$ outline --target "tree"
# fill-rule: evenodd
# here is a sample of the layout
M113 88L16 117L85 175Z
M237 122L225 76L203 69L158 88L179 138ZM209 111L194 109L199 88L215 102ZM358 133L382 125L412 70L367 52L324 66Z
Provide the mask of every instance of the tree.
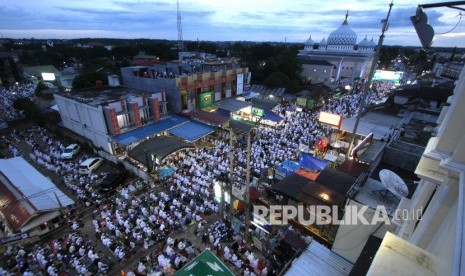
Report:
M18 110L22 110L23 111L26 118L31 119L35 119L39 118L41 111L40 109L31 99L27 98L19 98L13 102L13 107Z
M101 81L103 82L103 85L108 85L108 81L106 77L102 74L98 73L88 73L90 74L86 74L80 75L75 77L72 84L74 90L75 89L80 89L94 87L96 86L96 82L100 80Z

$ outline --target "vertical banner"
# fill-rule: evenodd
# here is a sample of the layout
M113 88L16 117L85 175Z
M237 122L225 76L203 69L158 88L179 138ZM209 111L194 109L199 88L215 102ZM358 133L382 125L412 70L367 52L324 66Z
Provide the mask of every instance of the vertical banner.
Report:
M237 87L236 94L239 95L243 94L244 80L244 74L242 73L238 74L237 75L237 79L236 77L237 83Z

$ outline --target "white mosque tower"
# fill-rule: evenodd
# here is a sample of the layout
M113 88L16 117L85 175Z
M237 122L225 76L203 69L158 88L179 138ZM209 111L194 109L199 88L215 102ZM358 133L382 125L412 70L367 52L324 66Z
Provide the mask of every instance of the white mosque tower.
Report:
M299 51L299 58L303 66L302 77L305 81L313 83L324 83L333 87L339 85L353 85L354 80L366 78L369 72L375 51L376 45L373 40L369 41L366 37L357 44L357 33L350 28L348 23L349 11L347 11L344 21L337 29L330 33L327 40L324 37L320 42L315 43L310 35L309 39L304 44L304 49Z

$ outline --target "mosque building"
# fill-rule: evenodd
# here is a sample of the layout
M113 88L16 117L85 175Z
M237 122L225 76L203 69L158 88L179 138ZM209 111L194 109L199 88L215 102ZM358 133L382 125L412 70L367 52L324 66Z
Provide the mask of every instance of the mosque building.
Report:
M304 49L299 51L299 59L302 65L302 71L301 76L304 82L311 83L324 83L332 87L339 85L345 86L353 84L355 80L366 78L370 71L376 48L376 44L371 37L371 41L366 37L357 44L357 34L349 27L348 20L348 11L345 16L345 19L339 28L330 33L328 39L324 38L318 43L313 41L311 35L304 45Z

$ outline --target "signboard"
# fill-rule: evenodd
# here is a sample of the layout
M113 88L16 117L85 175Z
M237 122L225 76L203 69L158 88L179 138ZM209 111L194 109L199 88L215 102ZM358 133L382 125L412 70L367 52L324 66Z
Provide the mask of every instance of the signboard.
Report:
M261 252L263 248L262 247L262 243L257 237L253 237L253 242L255 247Z
M302 97L298 97L300 98L297 98L296 103L297 106L305 107L307 104L307 99Z
M326 112L320 112L318 119L319 122L322 123L327 124L338 127L339 128L341 124L342 120L342 116L340 115L330 113Z
M197 108L203 109L211 106L214 104L214 92L204 92L206 93L201 93L197 95L197 104L196 102Z
M309 152L309 146L302 143L300 143L299 146L299 151L307 153Z
M42 79L45 81L55 81L56 77L55 79L55 74L53 73L41 73Z
M235 183L232 186L232 192L233 196L240 200L245 202L245 197L246 187L247 186Z
M286 177L286 174L285 173L278 170L275 170L275 178L278 180L280 180Z
M242 73L238 74L237 75L237 79L236 77L237 83L237 87L236 94L239 95L243 94L244 80L244 74Z
M9 236L1 237L0 240L0 244L4 244L19 240L28 238L28 233L20 233Z
M400 80L402 79L403 73L402 71L396 71L380 70L376 70L373 77L373 81L380 80L384 80L391 81L395 84L399 84Z
M256 107L252 107L252 115L258 117L263 117L264 115L264 110L261 108Z

